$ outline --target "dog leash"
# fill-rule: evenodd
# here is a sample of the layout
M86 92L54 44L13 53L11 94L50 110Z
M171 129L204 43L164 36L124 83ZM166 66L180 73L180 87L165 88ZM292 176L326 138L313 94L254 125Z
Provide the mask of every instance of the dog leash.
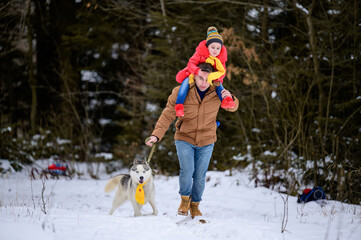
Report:
M147 160L148 164L149 163L151 159L155 149L156 143L157 142L153 142L152 148ZM145 143L147 143L150 139L150 137L148 137L147 139L146 137Z

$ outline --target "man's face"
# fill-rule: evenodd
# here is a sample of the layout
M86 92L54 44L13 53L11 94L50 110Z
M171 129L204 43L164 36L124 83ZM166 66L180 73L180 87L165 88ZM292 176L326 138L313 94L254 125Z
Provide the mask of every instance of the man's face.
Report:
M207 82L207 78L209 74L210 73L200 70L199 69L198 75L195 75L195 81L196 85L200 91L204 91L209 88L210 84L210 83Z

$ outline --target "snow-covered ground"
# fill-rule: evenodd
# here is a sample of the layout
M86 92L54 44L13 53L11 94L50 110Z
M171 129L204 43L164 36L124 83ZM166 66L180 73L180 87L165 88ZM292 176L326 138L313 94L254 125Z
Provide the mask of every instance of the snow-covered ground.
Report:
M42 210L43 203L41 199L43 184L41 180L30 180L29 171L25 170L21 173L15 173L0 177L0 240L32 240L49 240L53 239L66 240L116 239L121 240L163 240L232 239L260 240L285 239L314 239L361 240L361 206L346 204L329 200L326 205L322 207L317 203L297 204L295 197L288 197L288 214L284 215L284 200L286 196L262 187L256 188L249 180L249 173L245 171L234 171L233 176L229 176L229 172L208 172L205 192L200 207L207 224L202 224L196 219L175 215L180 201L178 193L178 178L155 175L156 201L159 212L158 216L151 215L152 210L148 203L143 208L144 217L133 217L133 211L129 202L118 208L112 216L108 215L114 194L104 194L103 189L110 176L100 173L100 181L88 178L68 180L64 179L54 180L46 180L44 196L46 215ZM285 232L281 233L283 218L287 221Z

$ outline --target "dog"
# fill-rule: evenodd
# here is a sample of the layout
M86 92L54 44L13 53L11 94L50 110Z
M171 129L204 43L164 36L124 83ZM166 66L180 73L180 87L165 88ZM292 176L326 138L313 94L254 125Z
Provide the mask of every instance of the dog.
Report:
M142 206L148 202L149 202L153 210L153 215L157 215L158 213L154 198L155 196L155 190L152 172L152 170L146 160L139 160L135 159L130 170L130 174L121 174L112 178L106 185L104 189L105 193L110 193L118 186L117 190L114 197L111 209L109 213L111 216L117 208L128 200L131 202L134 212L134 216L142 216L141 210ZM143 197L139 197L139 195L135 192L143 192Z

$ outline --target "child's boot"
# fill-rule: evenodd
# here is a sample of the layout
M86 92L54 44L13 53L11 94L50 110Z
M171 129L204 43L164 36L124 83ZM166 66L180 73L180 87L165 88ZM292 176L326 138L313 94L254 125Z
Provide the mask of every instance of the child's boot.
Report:
M228 96L224 98L221 103L221 107L225 109L232 108L236 107L236 105L232 98L233 97Z
M176 115L178 117L183 117L184 115L184 105L182 104L177 104L175 105Z
M214 82L214 84L216 87L216 92L218 96L221 101L221 107L225 109L232 108L236 107L236 104L234 102L232 97L228 96L223 99L222 98L222 92L224 89L223 84L220 82Z

